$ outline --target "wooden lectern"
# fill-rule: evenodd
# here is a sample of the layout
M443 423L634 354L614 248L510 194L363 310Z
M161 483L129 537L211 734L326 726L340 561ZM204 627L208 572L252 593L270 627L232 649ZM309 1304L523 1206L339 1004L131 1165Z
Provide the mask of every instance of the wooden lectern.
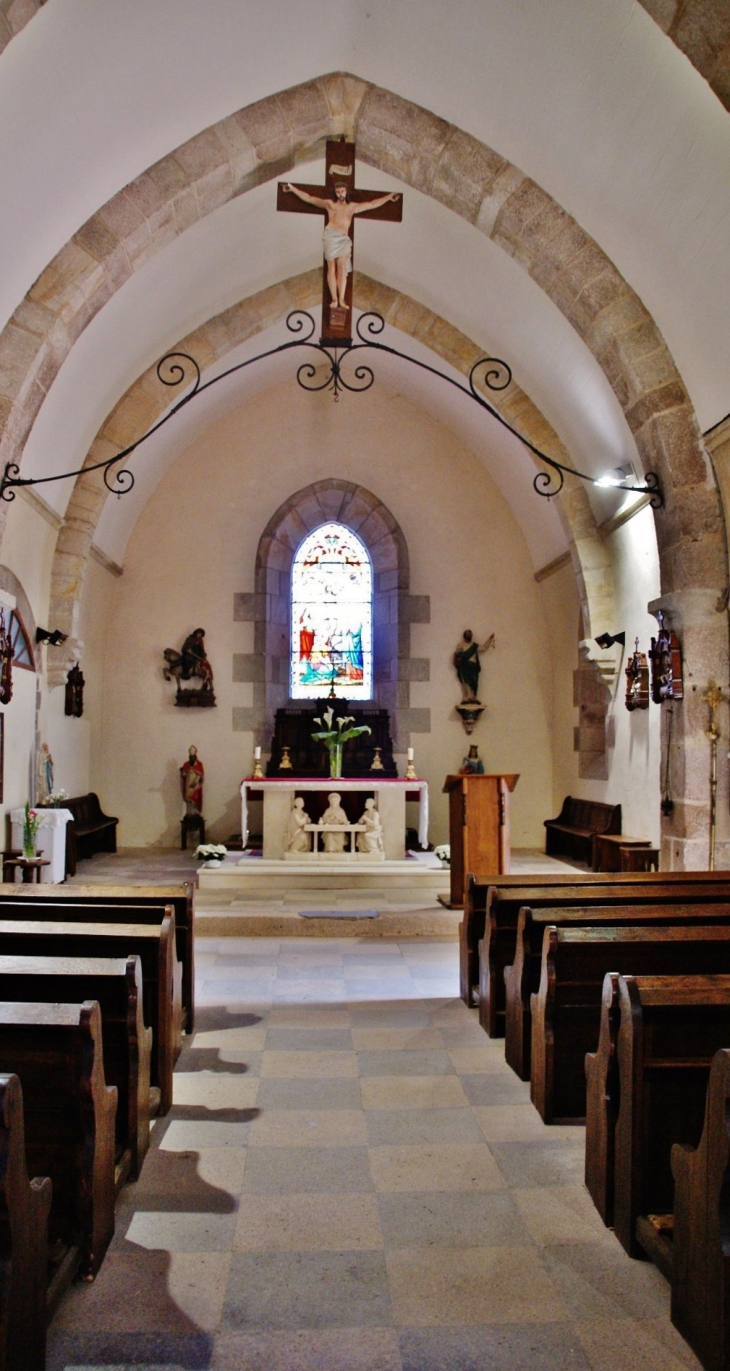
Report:
M450 855L451 885L450 900L440 897L441 903L450 908L463 908L466 875L471 872L481 876L508 874L510 867L509 795L515 788L520 775L472 775L447 775L443 789L450 796Z

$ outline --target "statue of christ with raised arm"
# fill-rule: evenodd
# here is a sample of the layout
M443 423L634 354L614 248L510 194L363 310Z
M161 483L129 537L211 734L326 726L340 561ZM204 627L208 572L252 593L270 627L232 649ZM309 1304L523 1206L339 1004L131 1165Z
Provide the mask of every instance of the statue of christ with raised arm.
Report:
M327 270L327 280L333 306L345 309L349 308L346 300L347 276L351 269L352 243L349 232L354 216L379 207L391 201L395 202L401 198L399 193L389 193L368 201L351 202L348 198L348 187L341 182L334 186L335 199L316 196L287 182L282 189L296 195L300 200L326 212L328 221L323 232L323 247Z

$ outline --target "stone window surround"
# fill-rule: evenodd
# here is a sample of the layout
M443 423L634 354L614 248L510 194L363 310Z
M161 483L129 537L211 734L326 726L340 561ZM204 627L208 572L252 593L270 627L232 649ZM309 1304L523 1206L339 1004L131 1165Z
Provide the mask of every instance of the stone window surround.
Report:
M356 533L367 548L373 566L373 648L374 704L389 710L394 749L403 753L410 744L411 733L430 733L430 709L410 707L410 682L430 680L430 659L411 657L411 623L430 623L430 597L410 595L409 557L404 535L394 516L372 492L357 484L331 477L311 484L289 497L268 521L258 544L253 592L235 593L233 621L254 623L254 652L233 655L233 681L253 684L253 705L233 708L233 732L253 732L255 744L268 749L276 709L289 703L291 615L290 578L294 555L304 536L325 522L338 521Z

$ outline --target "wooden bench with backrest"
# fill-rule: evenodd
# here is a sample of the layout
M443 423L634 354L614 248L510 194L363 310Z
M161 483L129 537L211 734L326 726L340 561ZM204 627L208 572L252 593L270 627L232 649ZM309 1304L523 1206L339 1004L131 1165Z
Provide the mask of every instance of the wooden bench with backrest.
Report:
M702 1135L696 1150L676 1143L670 1156L674 1183L674 1222L672 1243L671 1320L708 1371L726 1371L730 1364L730 1248L727 1241L728 1221L728 1168L730 1164L730 1140L727 1121L730 1114L730 1049L724 1048L716 1054L710 1071Z
M613 970L626 975L730 975L730 927L721 925L660 927L615 926L564 928L547 925L544 932L542 971L539 992L532 997L531 1098L545 1123L582 1122L586 1115L585 1055L596 1050L599 1036L604 975Z
M108 957L119 959L138 954L142 965L144 1022L152 1027L151 1084L160 1088L160 1115L168 1113L172 1103L172 1077L175 1058L181 1041L181 1009L179 987L174 978L175 951L174 930L174 914L171 908L159 924L99 924L70 921L22 920L0 920L0 955L63 957Z
M45 1371L47 1311L48 1219L52 1195L52 1185L49 1177L37 1177L29 1181L26 1160L22 1088L17 1074L0 1074L0 1371Z
M150 1102L150 1063L153 1031L144 1025L141 959L135 955L125 959L97 958L39 957L0 955L0 994L5 1002L75 1002L94 1000L99 1003L102 1018L103 1059L106 1084L117 1087L115 1182L117 1192L128 1177L137 1178L149 1146Z
M705 924L720 924L730 926L730 903L707 903L685 903L639 904L539 909L523 908L518 917L515 962L504 971L506 1009L505 1056L507 1062L521 1079L530 1080L531 1030L531 995L537 992L540 983L544 929L547 924L565 927L612 925L632 925L671 926Z
M125 907L134 906L133 922L143 922L156 919L158 907L172 905L175 912L176 946L178 959L182 969L182 997L184 1030L189 1034L194 1031L194 885L185 881L179 885L129 887L43 884L42 890L0 883L0 918L14 917L14 908L24 909L29 899L46 903L56 901L64 905L94 907L93 920L105 922L130 921L124 914ZM27 913L21 913L21 917L28 917Z
M594 837L599 834L620 834L622 825L621 804L611 805L603 802L567 796L564 801L560 814L554 819L544 821L546 832L546 854L554 856L565 856L573 860L586 862L589 867L593 865L594 849Z
M672 1146L679 1142L696 1147L702 1134L709 1070L720 1044L730 1041L730 975L622 976L614 973L604 982L598 1052L587 1057L586 1175L590 1194L594 1189L622 1246L631 1256L643 1256L646 1251L669 1279L671 1275L671 1214L673 1209ZM603 1163L612 1168L613 1176L600 1174ZM601 1083L607 1098L601 1101ZM616 1050L609 1051L613 1036Z
M28 1174L51 1177L52 1193L47 1235L50 1247L65 1253L47 1294L50 1310L77 1267L83 1277L94 1279L114 1232L115 1187L114 1174L116 1088L106 1085L103 1070L101 1012L96 1001L79 1004L17 1003L0 1002L0 1059L6 1072L16 1073L22 1084Z
M520 908L527 905L533 908L603 905L629 903L730 902L730 873L647 873L642 876L633 875L601 874L565 883L529 884L504 888L492 881L487 891L484 935L478 947L479 1016L481 1025L490 1036L503 1036L505 1032L505 1007L504 969L515 959L517 922Z
M74 817L66 826L66 875L75 875L77 862L98 853L115 853L117 849L116 834L118 818L107 815L102 811L98 795L94 792L64 800L64 808L70 811Z

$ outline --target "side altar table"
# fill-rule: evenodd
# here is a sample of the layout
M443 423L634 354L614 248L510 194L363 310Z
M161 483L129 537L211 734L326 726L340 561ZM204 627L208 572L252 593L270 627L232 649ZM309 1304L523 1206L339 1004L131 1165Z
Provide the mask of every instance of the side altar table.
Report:
M439 895L439 901L450 908L463 908L466 875L472 873L480 876L509 874L510 867L509 796L519 780L519 774L500 775L448 775L442 790L449 795L450 837L450 900Z
M294 799L298 796L305 798L313 792L346 794L359 791L362 800L361 809L369 796L375 799L383 830L385 861L401 861L405 859L405 809L406 799L419 799L419 841L424 850L428 843L428 784L425 780L383 779L372 773L364 778L323 778L292 777L272 779L247 778L241 783L242 829L244 848L248 834L248 802L263 795L263 857L267 860L284 860L287 843L287 831Z

